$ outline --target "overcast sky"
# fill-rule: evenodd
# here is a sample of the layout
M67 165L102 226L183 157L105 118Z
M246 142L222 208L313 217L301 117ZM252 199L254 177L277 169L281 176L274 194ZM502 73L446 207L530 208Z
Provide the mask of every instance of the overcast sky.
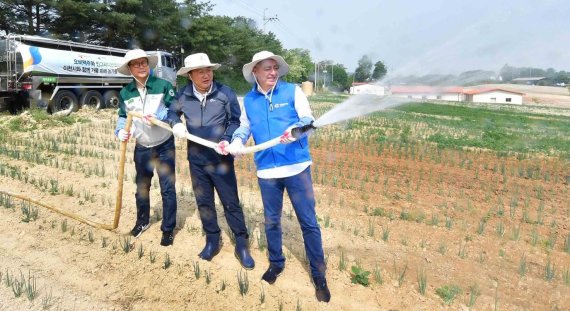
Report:
M260 28L275 33L286 49L303 48L310 50L313 60L332 60L336 63L344 64L351 73L357 67L358 61L364 54L370 56L373 62L381 60L387 65L391 74L457 73L468 70L480 69L498 71L505 64L518 67L551 68L570 71L570 0L479 0L473 1L451 0L387 0L383 1L361 0L315 0L311 1L289 0L276 1L246 0L210 0L215 6L212 13L216 15L243 16L254 19ZM279 18L263 22L264 12L266 18Z

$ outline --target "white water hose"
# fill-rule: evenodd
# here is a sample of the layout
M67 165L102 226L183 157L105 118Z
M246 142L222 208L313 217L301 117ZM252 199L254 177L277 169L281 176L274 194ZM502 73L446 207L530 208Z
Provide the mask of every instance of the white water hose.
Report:
M246 153L244 154L252 153L270 148L276 145L280 144L280 136L260 144L253 146L244 148L241 153ZM207 147L214 149L218 144L214 142L209 141L186 132L186 138L189 140ZM172 128L167 123L154 119L150 119L151 123L172 132ZM133 111L127 113L138 118L143 118L142 113Z

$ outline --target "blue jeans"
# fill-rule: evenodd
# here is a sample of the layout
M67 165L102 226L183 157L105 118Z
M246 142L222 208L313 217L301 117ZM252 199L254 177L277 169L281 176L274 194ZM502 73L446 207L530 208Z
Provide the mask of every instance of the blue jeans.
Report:
M175 184L175 149L174 138L172 135L169 139L160 145L148 148L137 144L134 151L134 158L136 173L136 181L137 189L135 194L137 210L137 218L136 225L150 223L150 199L149 195L152 177L154 176L155 165L158 175L161 192L163 208L163 218L161 228L162 231L173 231L176 225L176 220L177 202Z
M316 219L315 202L310 167L309 167L302 172L294 176L283 178L266 179L258 178L264 208L265 222L265 228L268 246L269 258L270 263L280 267L284 267L285 259L282 250L282 233L281 220L284 190L286 189L300 224L303 236L305 251L310 264L311 273L313 277L324 276L326 269L320 229Z
M219 234L221 231L217 221L217 214L215 206L214 189L216 189L224 210L225 217L228 225L236 237L248 238L243 211L239 203L239 199L237 187L237 181L233 161L223 161L217 164L202 165L194 163L190 160L190 172L197 205L203 228L206 234Z

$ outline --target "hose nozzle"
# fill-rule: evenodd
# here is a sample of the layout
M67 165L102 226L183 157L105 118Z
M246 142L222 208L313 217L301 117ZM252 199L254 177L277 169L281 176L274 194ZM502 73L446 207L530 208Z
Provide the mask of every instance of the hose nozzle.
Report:
M311 130L316 130L317 128L313 125L313 121L309 124L304 126L293 128L291 131L292 136L296 139L299 139L302 135Z

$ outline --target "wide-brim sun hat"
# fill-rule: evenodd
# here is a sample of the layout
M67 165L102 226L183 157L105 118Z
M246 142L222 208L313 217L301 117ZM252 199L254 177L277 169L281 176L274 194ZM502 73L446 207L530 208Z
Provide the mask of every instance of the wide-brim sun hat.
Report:
M158 55L149 55L141 49L134 49L128 51L123 58L123 64L117 68L118 72L125 75L131 75L129 68L129 63L133 60L141 58L147 58L149 66L151 69L157 66L158 60Z
M242 71L244 78L250 83L255 83L256 81L253 72L254 67L260 62L264 60L271 59L275 60L279 66L278 72L280 78L289 72L289 66L286 62L281 56L273 54L272 52L266 51L262 51L257 53L252 57L252 61L244 65Z
M177 71L177 75L182 76L186 76L188 72L196 69L205 68L210 68L214 70L218 69L221 65L217 63L211 63L207 54L203 53L197 53L187 56L184 60L184 66Z

